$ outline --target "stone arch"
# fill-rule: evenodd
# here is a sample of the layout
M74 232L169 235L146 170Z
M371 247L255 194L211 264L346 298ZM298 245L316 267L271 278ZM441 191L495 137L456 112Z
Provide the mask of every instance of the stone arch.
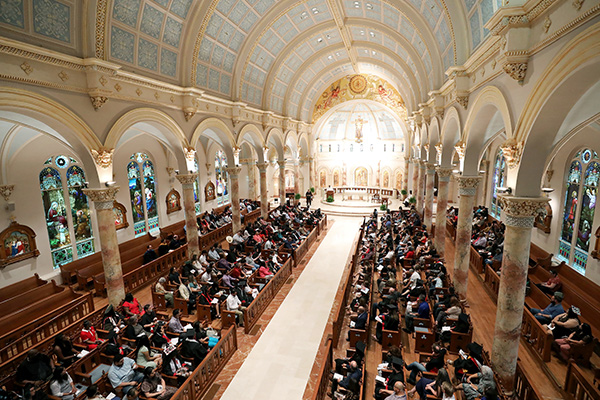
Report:
M436 147L440 141L440 125L439 121L437 117L432 117L431 122L429 126L429 153L428 162L434 164L438 164L439 162L437 155Z
M278 128L273 128L269 130L269 131L266 137L265 144L267 146L272 147L276 150L279 160L282 160L284 156L284 142L285 144L283 132Z
M478 175L479 171L479 164L480 156L485 144L490 138L504 128L507 138L512 138L512 126L510 114L506 98L498 88L494 86L486 86L476 97L470 110L466 120L463 135L461 139L466 145L465 156L463 163L462 170L463 175L472 176Z
M579 112L575 121L568 121L574 107L582 98L591 94L592 89L597 97L597 87L600 80L600 24L595 24L578 35L565 45L549 64L538 80L530 95L518 122L515 134L516 143L524 143L519 167L516 176L515 195L524 196L539 196L542 178L548 157L556 145L562 141L558 134L567 135L570 130L564 125L577 126L582 124L597 112L597 100L594 104L596 110L588 109L586 115Z
M252 146L257 156L259 162L263 162L265 159L264 149L265 143L262 132L260 130L256 125L252 124L246 124L240 131L237 138L236 145L241 148L243 143L247 143L248 145Z
M231 129L225 122L218 118L211 117L201 121L194 131L191 141L192 146L196 147L199 140L207 151L209 146L208 140L212 140L221 145L227 156L227 160L233 160L233 147L236 142Z
M442 124L441 131L442 155L441 163L440 165L444 167L449 167L452 165L455 152L454 145L460 140L461 132L460 116L458 111L455 107L451 107L445 112L445 117Z

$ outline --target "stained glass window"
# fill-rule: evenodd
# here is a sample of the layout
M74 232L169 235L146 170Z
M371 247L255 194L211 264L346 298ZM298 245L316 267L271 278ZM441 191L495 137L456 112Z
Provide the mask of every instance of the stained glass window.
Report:
M127 164L128 183L132 205L135 237L143 235L147 231L151 232L159 230L159 223L156 196L156 184L153 164L145 153L135 153L130 158L132 161Z
M497 154L495 159L494 166L493 178L492 187L492 199L490 212L493 217L500 219L501 210L499 205L498 198L498 187L505 187L506 175L506 163L503 154L502 150L500 149Z
M88 201L82 190L85 186L85 174L82 168L77 165L78 161L71 157L61 156L51 157L43 163L44 167L41 171L39 177L47 229L54 268L57 268L73 260L74 249L78 259L94 253L94 241ZM68 193L68 204L65 200L65 193Z
M558 258L566 262L579 272L585 275L592 231L600 173L600 166L597 153L589 149L586 149L577 153L570 165L567 174L565 189L565 198L562 225L559 244Z
M216 196L218 205L225 204L229 201L228 182L228 174L225 169L227 166L227 159L225 153L221 150L217 150L215 157L215 162Z

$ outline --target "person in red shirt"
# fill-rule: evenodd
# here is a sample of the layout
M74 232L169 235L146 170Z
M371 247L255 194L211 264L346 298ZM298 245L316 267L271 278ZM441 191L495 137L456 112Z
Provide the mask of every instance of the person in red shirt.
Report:
M137 299L133 297L132 293L127 293L124 300L123 304L123 309L129 318L130 316L137 315L141 317L142 313L140 309L140 305Z
M242 272L240 268L239 263L236 263L232 269L231 268L230 274L233 278L238 279L242 276Z
M546 282L537 284L536 285L541 290L545 293L551 295L555 292L560 290L561 283L556 271L554 270L550 270L551 276Z
M87 345L90 351L94 349L104 341L98 338L96 331L92 324L89 320L85 320L83 324L83 328L80 334L81 342Z

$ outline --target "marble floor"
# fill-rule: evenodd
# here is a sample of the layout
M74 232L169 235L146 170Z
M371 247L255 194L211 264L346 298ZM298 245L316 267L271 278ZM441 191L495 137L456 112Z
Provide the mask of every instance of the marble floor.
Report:
M347 218L338 216L320 245L310 260L238 371L220 398L224 400L241 398L263 400L273 399L300 400L303 395L330 312L354 239L362 222L362 218Z

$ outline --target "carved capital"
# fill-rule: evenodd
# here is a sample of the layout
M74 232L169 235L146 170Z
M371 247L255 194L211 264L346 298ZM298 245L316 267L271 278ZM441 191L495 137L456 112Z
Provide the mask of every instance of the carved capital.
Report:
M186 147L185 149L184 147L184 152L186 160L193 162L195 158L196 154L196 150L192 147Z
M96 210L101 210L112 209L114 200L119 188L118 186L113 186L108 188L102 189L83 189L83 193L91 200L93 201L95 206Z
M504 223L508 226L527 228L532 228L536 217L541 214L545 216L546 210L546 205L549 201L549 198L545 197L517 197L506 195L501 195L498 197L500 206L504 213Z
M261 163L256 163L257 168L258 168L260 173L266 172L267 168L269 164L267 162L263 162Z
M425 165L427 172L427 174L434 174L436 169L436 168L435 164L431 163L426 163Z
M439 143L435 145L436 157L439 163L440 160L441 161L443 146L443 145L440 141Z
M527 62L516 62L512 63L508 63L503 65L503 69L509 76L515 80L520 84L523 84L524 79L526 75L528 65Z
M481 176L457 176L457 180L459 187L459 194L462 196L475 196L477 188L481 180Z
M187 174L183 175L176 175L177 180L183 185L183 186L185 190L187 184L188 185L192 188L195 181L197 180L198 176L197 174Z
M284 169L286 164L286 161L284 160L278 160L277 163L280 169Z
M454 148L458 155L460 160L464 160L466 148L466 144L465 142L461 140L455 144Z
M112 165L114 149L100 149L100 151L93 149L91 151L94 160L96 164L102 168L107 168Z
M190 120L195 114L195 111L191 111L187 110L189 111L183 111L186 122Z
M92 105L96 111L97 110L100 109L108 100L109 99L105 96L90 96L90 98Z
M6 202L8 202L12 193L14 189L14 185L0 185L0 195L4 198Z
M445 182L449 182L450 178L451 177L453 172L452 168L438 167L436 169L438 176L439 181Z
M423 145L423 148L429 157L429 150L430 146L429 143L427 143Z
M233 150L234 157L239 158L239 155L241 151L241 148L237 146L234 146L232 150Z
M500 146L507 164L510 169L515 168L519 163L521 158L524 142L518 142L513 138L509 138Z
M458 94L455 98L456 102L460 104L465 110L467 109L468 105L469 96L468 95L462 96L458 96Z
M228 167L223 169L229 174L232 179L237 179L237 178L240 173L242 168L240 167Z

